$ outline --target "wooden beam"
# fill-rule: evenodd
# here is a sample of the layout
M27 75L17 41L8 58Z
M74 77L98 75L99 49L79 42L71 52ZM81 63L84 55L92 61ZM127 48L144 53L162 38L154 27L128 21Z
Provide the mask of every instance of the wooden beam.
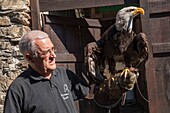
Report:
M69 25L74 26L72 25L77 26L83 26L88 27L99 28L103 27L100 22L99 20L95 19L83 19L79 18L67 17L62 17L51 15L44 15L44 19L45 23L50 24L62 24Z
M40 19L40 13L39 0L30 0L31 10L31 17L32 29L33 29L36 30L34 29L41 30Z
M149 109L148 109L147 113L158 113L157 109L160 109L158 108L159 104L157 98L157 82L155 72L156 72L155 69L153 54L152 47L152 41L153 41L152 39L150 27L150 21L149 12L150 7L148 5L148 1L150 0L140 0L140 6L145 9L145 15L143 16L141 16L142 24L142 30L146 35L147 33L148 40L149 50L148 54L149 52L149 57L147 62L146 63L146 74L147 90L149 102L148 105Z
M152 44L153 54L164 53L170 53L170 42L165 42L163 43L154 43Z
M119 5L124 4L124 0L39 0L40 7L40 11L51 11L66 10L74 9L79 8L86 8L99 7L104 6Z

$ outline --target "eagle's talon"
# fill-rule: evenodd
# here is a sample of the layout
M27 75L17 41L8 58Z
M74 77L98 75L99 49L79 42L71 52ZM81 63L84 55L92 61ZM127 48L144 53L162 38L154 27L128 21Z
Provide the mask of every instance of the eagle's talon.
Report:
M126 68L122 71L121 76L125 75L124 76L124 80L125 82L128 72L129 72L131 71L127 68Z

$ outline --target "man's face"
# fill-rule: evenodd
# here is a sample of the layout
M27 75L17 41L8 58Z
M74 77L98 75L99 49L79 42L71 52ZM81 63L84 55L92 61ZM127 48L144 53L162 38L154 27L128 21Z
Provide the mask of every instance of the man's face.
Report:
M38 48L37 55L38 53L37 57L33 57L32 60L33 66L32 66L34 70L39 72L39 73L44 75L45 77L45 75L50 73L56 68L55 59L56 58L55 49L53 44L50 39L51 38L45 38L43 39L38 39L34 40L35 42L35 44Z

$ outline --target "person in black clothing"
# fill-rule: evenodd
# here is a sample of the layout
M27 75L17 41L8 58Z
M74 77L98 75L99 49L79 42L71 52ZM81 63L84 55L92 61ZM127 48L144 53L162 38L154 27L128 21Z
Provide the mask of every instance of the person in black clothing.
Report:
M89 86L86 82L81 79L70 70L60 67L56 67L55 59L56 55L54 46L49 37L46 33L38 30L32 30L23 35L19 43L20 52L23 54L24 58L28 61L29 65L27 70L20 74L11 84L7 92L4 105L4 113L77 113L76 108L74 104L74 100L84 98L88 94L89 90Z

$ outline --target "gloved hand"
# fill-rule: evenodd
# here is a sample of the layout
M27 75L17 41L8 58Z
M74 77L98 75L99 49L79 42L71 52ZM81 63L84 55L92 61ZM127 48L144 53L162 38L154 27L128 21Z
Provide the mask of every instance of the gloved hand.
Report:
M135 70L134 72L134 70L132 71L128 69L127 71L123 71L119 77L118 80L121 87L127 90L132 90L134 87L135 82L136 84L137 78L139 75L138 71Z

